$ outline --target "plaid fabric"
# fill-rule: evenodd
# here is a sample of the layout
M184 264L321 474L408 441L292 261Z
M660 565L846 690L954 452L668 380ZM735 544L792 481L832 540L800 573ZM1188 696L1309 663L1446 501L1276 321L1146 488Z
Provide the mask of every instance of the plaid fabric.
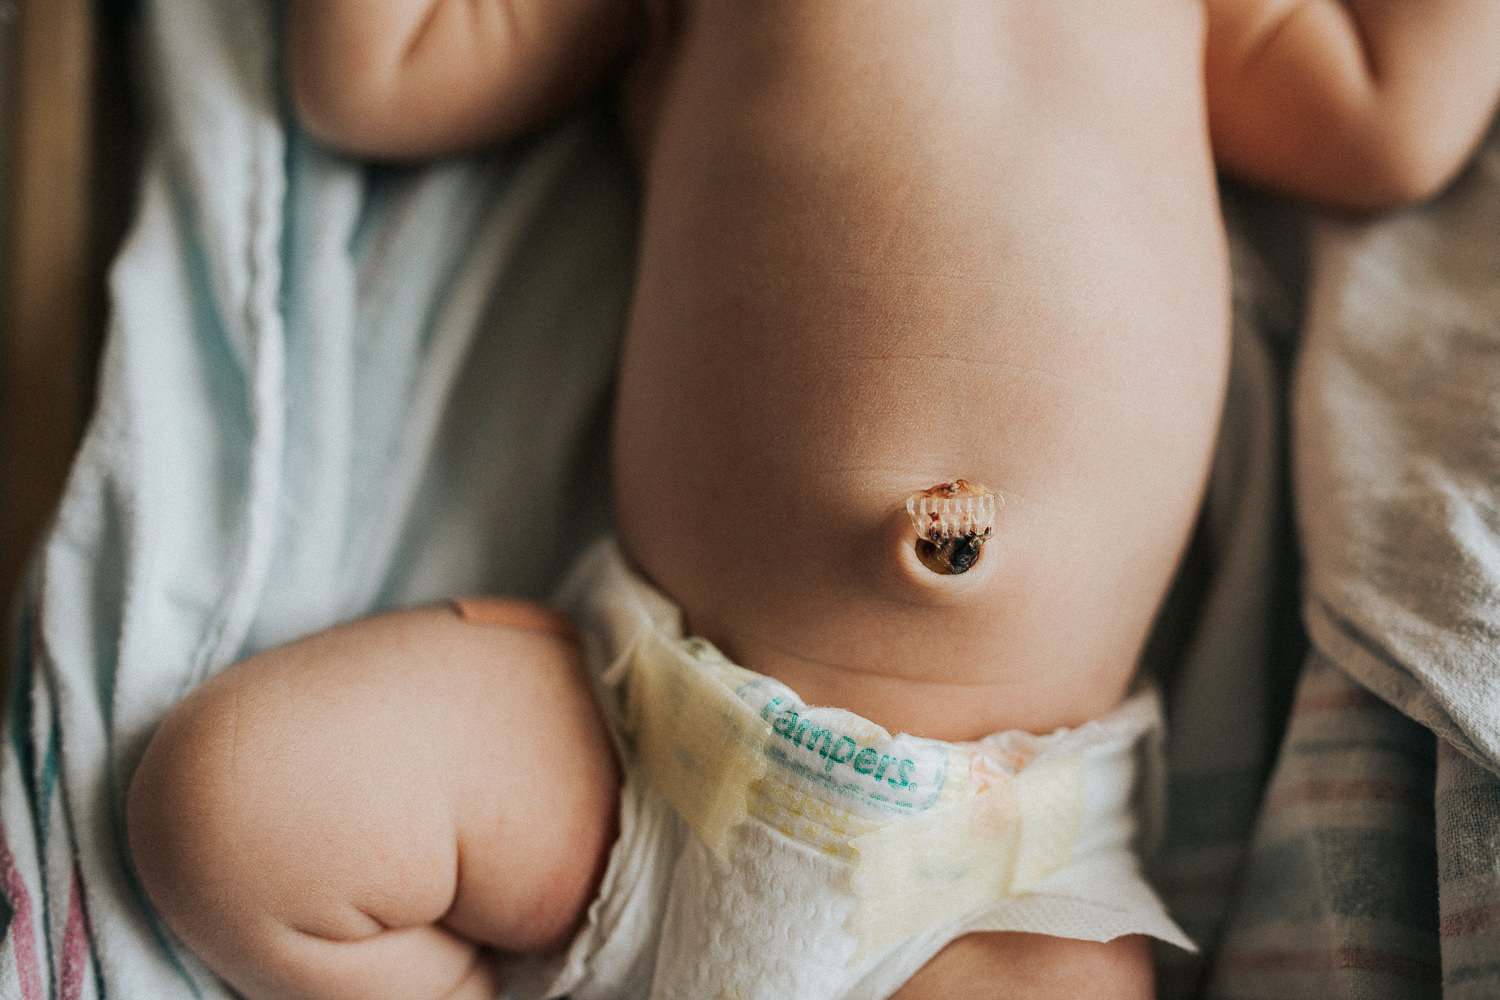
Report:
M1500 781L1425 728L1391 708L1314 651L1303 669L1277 764L1264 791L1252 837L1240 854L1227 826L1178 829L1176 837L1197 840L1197 854L1221 861L1197 884L1178 879L1163 886L1207 946L1198 959L1163 955L1162 996L1242 1000L1396 1000L1439 997L1462 1000L1500 997ZM1223 789L1177 787L1180 793L1197 792L1197 802L1236 801L1242 793L1231 774Z
M1249 854L1205 996L1238 1000L1318 996L1327 999L1440 997L1443 971L1438 938L1438 883L1434 834L1435 737L1358 686L1317 653L1311 655L1300 681L1280 759L1266 791Z
M1435 803L1438 938L1444 995L1449 1000L1478 1000L1500 996L1500 779L1443 741L1438 744L1436 756Z

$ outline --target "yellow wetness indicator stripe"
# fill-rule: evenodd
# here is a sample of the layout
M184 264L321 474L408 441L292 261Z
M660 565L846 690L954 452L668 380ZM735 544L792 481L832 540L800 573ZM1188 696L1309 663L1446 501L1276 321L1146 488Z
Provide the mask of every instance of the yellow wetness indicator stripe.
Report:
M858 902L847 930L860 942L855 961L916 931L972 913L995 901L1024 893L1069 862L1085 806L1080 752L1010 767L979 748L886 733L872 723L836 709L808 708L785 686L729 662L709 644L646 633L638 639L630 655L628 711L642 765L654 786L716 856L728 861L733 832L750 815L848 864L848 889Z

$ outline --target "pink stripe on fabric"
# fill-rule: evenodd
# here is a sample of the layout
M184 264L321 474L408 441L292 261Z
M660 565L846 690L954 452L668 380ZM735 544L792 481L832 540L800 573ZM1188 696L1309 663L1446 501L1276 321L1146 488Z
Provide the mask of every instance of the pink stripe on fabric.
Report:
M1433 982L1441 981L1441 967L1436 963L1396 953L1354 946L1344 946L1332 951L1301 951L1262 949L1232 952L1225 956L1225 964L1232 968L1261 972L1308 973L1347 970L1370 972L1403 979Z
M1322 781L1307 781L1277 792L1267 804L1266 811L1271 814L1298 805L1317 803L1360 802L1388 802L1400 804L1425 813L1432 811L1433 805L1430 793L1400 783L1370 779L1366 780Z
M2 824L0 824L0 878L13 911L10 927L10 936L21 993L21 1000L45 1000L45 992L34 929L32 901L22 876L16 865Z
M1452 938L1484 933L1500 926L1500 903L1493 903L1457 912L1443 917L1440 923L1440 935L1445 938Z
M1324 691L1311 691L1300 697L1294 705L1293 714L1298 715L1318 713L1366 710L1382 706L1386 704L1376 695L1364 688L1351 685L1346 688Z
M75 861L72 874L68 915L65 928L61 960L60 1000L79 1000L83 994L83 989L89 967L90 935L81 873Z

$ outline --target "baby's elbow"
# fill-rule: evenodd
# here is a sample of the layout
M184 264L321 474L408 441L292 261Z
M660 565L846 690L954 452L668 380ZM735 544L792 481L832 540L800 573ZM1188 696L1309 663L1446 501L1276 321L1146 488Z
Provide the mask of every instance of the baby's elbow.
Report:
M360 73L341 72L338 67L325 62L293 58L289 60L287 82L292 112L302 130L326 145L350 153L362 155L386 155L388 145L378 106L371 96L378 92L375 81Z
M1462 162L1456 158L1436 157L1429 149L1411 148L1406 144L1384 147L1369 158L1366 165L1361 207L1373 211L1391 211L1416 206L1432 200L1450 184Z
M1448 127L1435 116L1417 111L1407 115L1385 113L1368 125L1352 148L1353 156L1345 171L1348 181L1343 195L1352 208L1367 211L1389 211L1420 205L1433 199L1449 186L1472 154L1476 138L1461 130Z
M339 145L335 138L347 129L345 102L341 101L337 88L333 88L321 74L308 70L300 70L293 64L289 71L287 80L291 110L299 126L306 132L331 145Z
M398 55L369 40L342 38L337 46L315 32L290 33L286 52L285 81L291 111L302 131L325 145L352 155L384 159L408 158L425 154L420 132L428 123L412 110L421 105L420 80L414 80Z
M337 63L289 63L288 84L291 110L302 130L325 145L351 155L381 160L409 161L466 153L519 134L533 123L514 113L505 87L494 88L501 96L444 77L427 67L346 58Z

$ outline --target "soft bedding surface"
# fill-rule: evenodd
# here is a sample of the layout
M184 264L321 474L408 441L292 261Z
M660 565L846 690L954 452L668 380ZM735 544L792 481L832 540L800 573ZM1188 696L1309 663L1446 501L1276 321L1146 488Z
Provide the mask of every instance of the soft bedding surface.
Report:
M100 404L25 601L0 767L0 890L6 903L0 997L227 998L228 994L158 922L133 881L121 838L122 799L131 769L160 717L194 684L249 652L374 609L472 591L545 596L581 547L608 525L603 454L613 356L629 291L634 205L628 169L603 114L586 110L535 139L487 156L411 168L379 168L329 155L299 136L280 112L272 3L153 0L141 8L152 127L136 223L115 268ZM1203 522L1150 658L1168 695L1170 784L1155 879L1201 953L1163 952L1162 994L1181 997L1500 996L1500 705L1497 501L1500 467L1500 145L1495 142L1436 205L1372 223L1321 221L1245 192L1227 191L1236 276L1236 338L1230 402ZM1300 592L1312 647L1298 625Z

